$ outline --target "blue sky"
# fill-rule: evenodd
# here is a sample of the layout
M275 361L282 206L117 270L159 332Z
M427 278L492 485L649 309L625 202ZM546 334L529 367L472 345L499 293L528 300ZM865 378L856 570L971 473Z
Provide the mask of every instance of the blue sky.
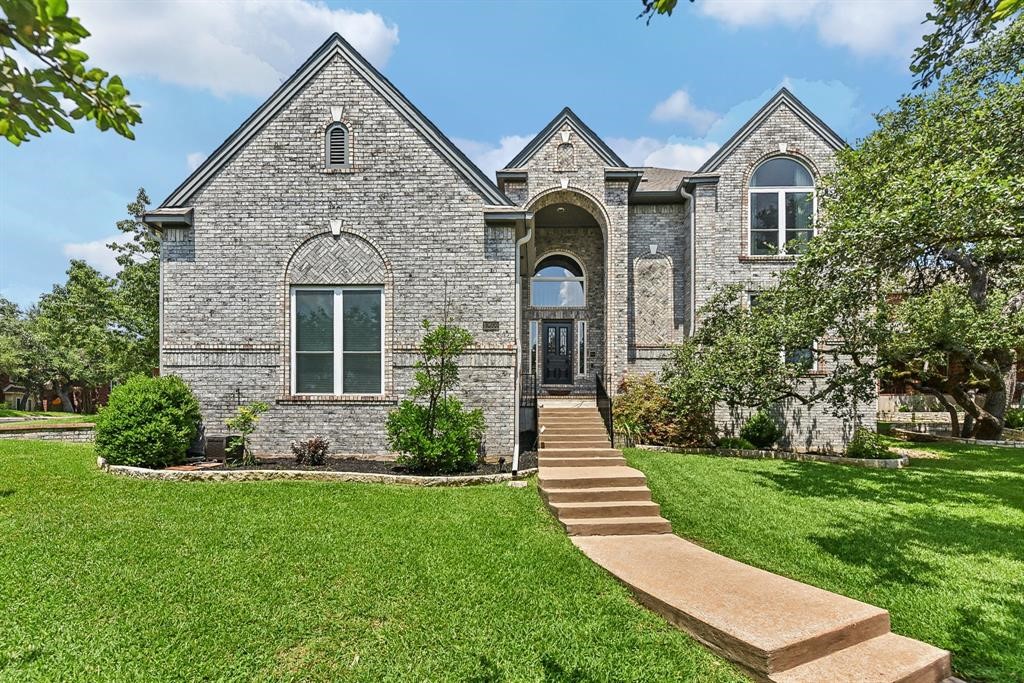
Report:
M144 119L133 142L79 124L74 135L57 132L15 148L0 141L0 294L26 306L62 279L70 257L83 258L112 275L115 263L106 247L138 186L145 187L156 205L334 30L341 32L477 163L489 173L506 162L565 105L570 106L629 163L693 168L714 151L783 83L852 144L873 128L872 113L891 106L910 86L909 57L922 32L927 0L684 0L671 18L656 17L649 26L637 19L640 1L446 2L323 3L307 0L240 2L71 0L71 9L94 35L84 46L98 66L122 74Z

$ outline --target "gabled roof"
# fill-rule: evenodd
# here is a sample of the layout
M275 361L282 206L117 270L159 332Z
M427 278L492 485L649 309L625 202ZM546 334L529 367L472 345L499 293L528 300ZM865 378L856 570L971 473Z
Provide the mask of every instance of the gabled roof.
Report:
M591 146L606 164L613 167L627 167L626 163L569 108L566 107L550 121L523 149L504 168L517 169L524 167L530 159L547 141L552 135L563 127L566 123Z
M717 170L721 163L769 117L782 105L786 104L796 116L818 134L824 141L837 150L846 147L847 143L833 130L819 118L786 88L783 87L707 161L698 169L697 173L711 173Z
M511 204L494 183L385 77L337 33L333 33L286 81L179 186L163 202L162 207L176 207L186 202L237 153L279 112L336 56L341 56L369 85L422 135L433 148L479 191L488 205L507 205Z

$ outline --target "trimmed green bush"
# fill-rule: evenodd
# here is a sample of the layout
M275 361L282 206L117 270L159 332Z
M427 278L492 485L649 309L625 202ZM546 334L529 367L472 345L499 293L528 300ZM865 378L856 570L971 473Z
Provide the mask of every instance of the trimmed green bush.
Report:
M717 448L725 449L744 450L757 450L757 447L748 440L741 437L734 437L726 436L719 439L716 444Z
M1010 408L1006 411L1004 427L1017 430L1024 429L1024 408Z
M874 459L882 459L896 457L878 434L861 427L857 428L847 447L845 456L851 458Z
M180 463L184 460L188 447L196 436L201 418L198 402L185 382L176 376L153 377L133 376L111 392L107 405L101 409L97 418L95 438L97 452L111 464L158 468Z
M464 410L460 401L453 397L438 399L431 419L429 407L404 399L397 409L388 416L386 425L390 446L400 453L398 463L414 472L447 474L466 471L475 467L478 459L478 452L485 426L482 409Z
M769 448L777 442L783 435L783 430L766 410L761 409L749 417L740 429L740 437L752 444L757 448Z

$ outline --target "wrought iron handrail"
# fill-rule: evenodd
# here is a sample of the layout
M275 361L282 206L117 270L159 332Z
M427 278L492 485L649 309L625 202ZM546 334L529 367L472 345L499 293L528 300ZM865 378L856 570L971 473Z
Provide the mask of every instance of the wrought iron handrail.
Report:
M613 423L613 401L606 389L605 379L600 372L595 373L595 381L597 405L600 414L604 422L612 448L615 444L615 439Z
M536 450L539 437L539 413L538 386L537 375L533 373L521 373L520 378L520 404L519 408L526 409L532 413L533 435L533 443L529 444L521 443L522 451Z

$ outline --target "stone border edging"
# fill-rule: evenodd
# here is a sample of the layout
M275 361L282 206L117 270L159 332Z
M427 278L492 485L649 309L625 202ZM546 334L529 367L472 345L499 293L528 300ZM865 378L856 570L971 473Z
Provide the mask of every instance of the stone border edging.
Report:
M62 423L57 423L46 425L46 419L32 420L37 424L6 424L0 423L0 432L48 431L77 430L91 430L95 429L95 424L86 422Z
M793 461L815 461L878 469L901 469L909 466L909 456L901 453L898 457L881 459L852 458L809 453L801 453L784 451L764 450L699 448L676 448L648 445L635 445L638 449L661 452L686 454L707 455L722 457L733 457L751 459L773 459Z
M984 440L963 438L925 432L920 432L898 428L892 428L891 433L895 436L911 443L942 443L1019 448L1024 448L1024 441L1000 440ZM1016 432L1017 430L1003 429L1007 431Z
M102 470L116 475L139 479L167 481L271 481L276 480L375 483L435 487L453 487L506 482L525 478L537 472L537 468L521 470L514 476L510 473L457 476L433 476L401 475L355 472L300 470L203 470L194 471L161 470L119 465L110 465L103 457L97 457L97 466Z

